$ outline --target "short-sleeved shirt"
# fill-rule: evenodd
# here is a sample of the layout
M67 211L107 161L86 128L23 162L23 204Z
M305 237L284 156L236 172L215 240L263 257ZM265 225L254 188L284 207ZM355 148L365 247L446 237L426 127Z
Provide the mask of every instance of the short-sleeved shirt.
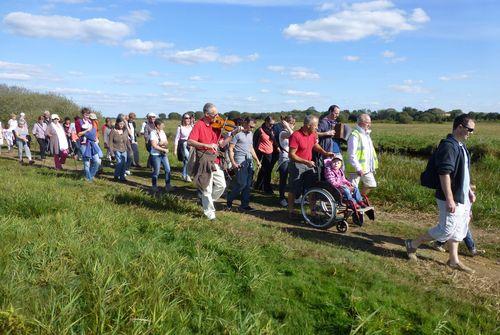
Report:
M258 150L266 154L272 154L273 152L273 143L270 136L261 128L257 131L260 131L260 137L258 146Z
M293 132L289 140L289 145L290 149L296 149L296 155L301 158L310 161L312 160L312 153L314 145L319 142L318 141L317 133L305 134L301 128L300 130Z
M221 130L219 129L215 129L209 124L205 122L204 118L203 118L196 122L190 134L188 139L199 142L205 144L217 144L220 138ZM220 161L219 157L214 162L218 164ZM201 150L209 150L207 149L198 149Z
M234 157L235 161L239 164L243 162L247 159L252 159L251 150L253 146L253 136L252 132L245 133L244 131L241 131L232 138L231 143L235 145L234 148Z
M157 130L154 130L150 132L150 139L151 141L155 141L161 146L167 143L167 137L164 131L162 130L158 132ZM164 153L159 151L152 147L151 148L151 155L156 155L154 156L160 155L164 155Z

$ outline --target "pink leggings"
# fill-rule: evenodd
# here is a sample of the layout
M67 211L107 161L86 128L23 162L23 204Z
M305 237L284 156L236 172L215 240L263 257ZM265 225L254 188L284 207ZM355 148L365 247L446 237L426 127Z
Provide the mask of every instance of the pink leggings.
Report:
M62 164L65 164L66 159L68 155L68 151L67 150L63 150L58 153L60 154L55 154L54 157L55 169L57 170L61 170L62 168Z

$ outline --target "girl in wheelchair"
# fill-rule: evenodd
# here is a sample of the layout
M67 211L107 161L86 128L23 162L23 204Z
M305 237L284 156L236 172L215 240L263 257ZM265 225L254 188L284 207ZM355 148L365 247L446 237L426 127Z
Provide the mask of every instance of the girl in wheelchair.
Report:
M324 161L324 175L326 180L330 185L339 190L343 197L343 201L345 202L346 206L353 210L354 215L359 215L357 211L361 208L369 207L364 201L362 197L358 188L350 183L345 177L344 172L342 168L343 159L340 154L333 157Z

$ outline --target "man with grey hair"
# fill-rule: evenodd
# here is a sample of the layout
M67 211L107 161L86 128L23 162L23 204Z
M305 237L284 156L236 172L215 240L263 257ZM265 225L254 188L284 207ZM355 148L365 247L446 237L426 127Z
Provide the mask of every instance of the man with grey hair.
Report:
M289 216L293 216L294 212L294 203L295 199L302 195L304 191L313 186L317 175L314 170L315 164L312 158L313 150L326 157L332 157L334 153L325 151L319 144L317 132L318 124L318 117L312 115L308 115L304 118L303 127L292 133L289 139L289 156L290 160L289 167L289 182L288 205Z
M358 187L360 180L363 184L361 191L362 194L366 195L370 189L375 188L377 185L375 178L375 172L378 167L378 159L370 136L371 130L371 119L369 114L360 114L357 119L357 124L348 139L348 157L346 167L346 173L349 180L354 186Z
M188 145L196 149L195 163L191 170L193 175L193 181L198 188L201 194L201 198L204 214L210 220L215 220L215 210L214 201L218 200L225 190L226 184L224 173L220 165L220 149L226 146L232 139L232 135L237 133L235 132L224 138L221 135L221 129L212 128L211 124L218 115L217 107L211 103L206 103L203 108L204 117L196 122L188 138Z

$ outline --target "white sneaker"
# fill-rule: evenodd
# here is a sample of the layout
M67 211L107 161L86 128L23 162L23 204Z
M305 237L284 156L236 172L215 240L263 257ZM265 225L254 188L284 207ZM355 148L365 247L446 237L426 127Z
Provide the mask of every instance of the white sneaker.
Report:
M283 207L287 207L288 205L288 201L286 199L282 199L280 202L280 205Z
M128 170L126 170L125 173L125 175L131 175L131 172Z
M190 176L186 176L186 177L185 181L190 182L192 182L192 178L191 180Z

